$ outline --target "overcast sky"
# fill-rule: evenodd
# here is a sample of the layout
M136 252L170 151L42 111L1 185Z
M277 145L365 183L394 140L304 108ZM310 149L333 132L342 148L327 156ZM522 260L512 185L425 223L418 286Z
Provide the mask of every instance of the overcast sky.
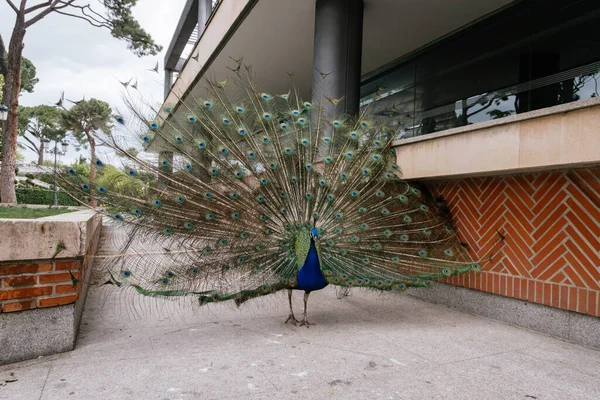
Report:
M133 77L138 80L138 87L145 97L151 101L161 101L163 94L163 65L164 53L170 42L183 7L185 0L138 0L138 4L132 12L142 26L164 50L160 55L139 58L128 51L125 42L113 38L106 29L95 28L84 21L52 13L28 29L24 41L25 45L23 55L32 61L37 69L37 76L40 80L33 93L24 93L20 99L20 104L30 106L55 103L64 89L66 98L73 100L96 98L106 101L115 109L125 109L121 99L123 87L118 80L125 81ZM14 24L15 14L4 0L0 0L0 32L7 47ZM72 146L65 161L78 158ZM147 71L159 61L159 74ZM20 151L29 159L35 158L30 151ZM43 0L29 0L28 5L42 4ZM75 1L80 4L96 3L87 1Z

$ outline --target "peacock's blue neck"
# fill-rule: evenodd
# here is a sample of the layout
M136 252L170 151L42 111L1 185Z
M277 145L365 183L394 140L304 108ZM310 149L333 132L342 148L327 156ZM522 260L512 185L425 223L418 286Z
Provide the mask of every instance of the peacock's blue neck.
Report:
M311 238L310 248L306 259L298 274L296 289L303 290L308 292L322 289L328 285L328 283L323 275L321 271L318 253L313 239Z

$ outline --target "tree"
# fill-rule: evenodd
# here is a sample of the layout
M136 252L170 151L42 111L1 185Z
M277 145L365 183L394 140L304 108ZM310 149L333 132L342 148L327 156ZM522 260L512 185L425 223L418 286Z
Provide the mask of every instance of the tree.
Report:
M89 5L76 5L74 0L50 0L28 6L28 0L5 0L16 15L15 23L9 43L7 60L5 59L7 52L0 34L0 72L4 77L3 98L4 104L8 104L9 112L8 118L3 128L2 139L3 145L2 154L3 166L0 175L0 194L4 203L16 203L16 197L14 189L14 167L17 144L18 126L18 96L21 90L23 75L20 68L26 30L50 14L56 14L84 20L95 27L108 29L113 37L125 40L128 44L128 48L139 56L151 54L155 55L161 50L161 46L155 44L149 34L144 31L132 15L131 10L138 0L97 0L103 6L103 12L96 11Z
M112 111L110 107L105 101L94 99L80 102L62 115L62 125L65 130L72 132L74 137L80 142L82 146L89 144L90 150L90 194L92 207L96 207L94 192L95 174L96 166L98 161L96 157L96 140L95 135L98 130L106 134L110 134L111 126Z
M32 93L34 89L34 85L40 80L36 76L36 69L32 62L28 58L22 57L21 69L22 83L20 92L26 91L24 92ZM5 66L7 62L7 57L3 57L4 64L0 59L0 104L4 104L3 101L4 76L2 71L4 71L3 66ZM0 132L0 155L2 151L2 136ZM2 47L1 39L0 35L0 47ZM1 48L0 51L1 54Z
M33 107L21 107L19 113L18 122L20 135L27 143L25 146L38 154L38 165L42 165L44 161L45 145L44 139L48 139L58 141L65 137L65 132L61 125L61 118L64 111L58 108L46 105L41 105Z

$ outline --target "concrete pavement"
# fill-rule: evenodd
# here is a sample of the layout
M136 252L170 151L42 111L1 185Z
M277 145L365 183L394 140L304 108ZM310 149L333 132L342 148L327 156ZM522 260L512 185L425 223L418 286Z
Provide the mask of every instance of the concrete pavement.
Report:
M238 310L224 303L202 308L185 306L179 302L166 304L131 294L116 294L98 286L91 286L76 349L70 352L0 367L0 399L237 399L242 398L273 399L600 399L600 352L518 328L418 300L406 295L383 294L357 290L339 300L331 288L310 294L308 319L317 324L309 329L284 324L288 311L285 293L249 303ZM297 317L301 315L301 295L295 294Z

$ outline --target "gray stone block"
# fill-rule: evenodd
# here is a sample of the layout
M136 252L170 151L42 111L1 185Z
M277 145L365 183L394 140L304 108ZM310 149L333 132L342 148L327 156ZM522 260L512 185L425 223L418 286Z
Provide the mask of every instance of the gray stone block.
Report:
M516 326L528 329L586 346L600 349L600 318L585 315L525 301L447 284L438 284L429 289L421 288L409 290L408 294L421 300L444 305L451 308L501 321Z

